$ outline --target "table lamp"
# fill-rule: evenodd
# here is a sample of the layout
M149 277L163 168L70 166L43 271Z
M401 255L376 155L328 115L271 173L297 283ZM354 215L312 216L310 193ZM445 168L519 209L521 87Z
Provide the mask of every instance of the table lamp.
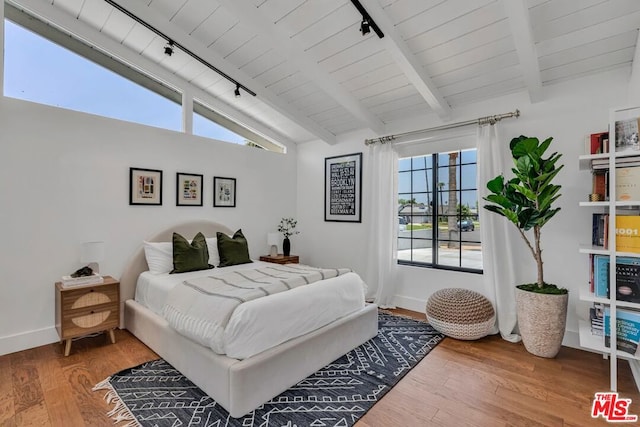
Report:
M279 241L279 233L268 233L268 245L270 245L270 256L277 256L278 245Z
M81 258L81 262L88 263L88 265L93 271L95 273L99 274L99 262L103 260L104 256L104 242L100 241L93 241L91 242L86 242L82 244Z

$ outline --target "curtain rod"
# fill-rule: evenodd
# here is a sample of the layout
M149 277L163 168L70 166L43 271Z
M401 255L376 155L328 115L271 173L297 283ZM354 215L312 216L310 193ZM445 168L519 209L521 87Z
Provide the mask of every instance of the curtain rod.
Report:
M385 136L377 138L367 139L364 142L366 146L378 143L385 144L383 143L392 142L400 137L408 136L421 133L435 131L444 130L477 124L480 125L488 124L493 125L502 119L520 116L520 111L517 109L513 112L483 117L477 119L443 125L425 129L413 131L392 135Z

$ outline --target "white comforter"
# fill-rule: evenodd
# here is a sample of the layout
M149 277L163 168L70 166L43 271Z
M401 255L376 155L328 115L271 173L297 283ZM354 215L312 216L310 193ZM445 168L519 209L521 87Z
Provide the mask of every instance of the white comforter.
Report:
M223 333L210 336L203 335L201 331L181 332L203 345L210 347L215 352L239 359L247 358L274 346L317 329L339 318L356 311L364 307L365 284L356 273L348 273L343 275L244 303L234 310ZM171 289L181 282L203 276L222 275L228 272L267 267L273 264L259 262L197 272L170 275L168 274L156 275L146 272L139 277L135 300L161 315Z

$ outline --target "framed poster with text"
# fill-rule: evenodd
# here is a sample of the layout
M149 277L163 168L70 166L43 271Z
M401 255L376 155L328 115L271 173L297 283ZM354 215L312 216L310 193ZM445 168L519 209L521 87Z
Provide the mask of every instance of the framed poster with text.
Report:
M361 203L362 197L361 193L362 181L362 153L356 153L326 158L325 159L325 221L348 222L361 222Z

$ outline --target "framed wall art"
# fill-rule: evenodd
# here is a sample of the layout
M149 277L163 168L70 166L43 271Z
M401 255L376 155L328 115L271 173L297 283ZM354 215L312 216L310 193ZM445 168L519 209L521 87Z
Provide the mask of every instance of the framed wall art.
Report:
M325 158L325 221L348 222L361 222L361 201L362 197L361 193L362 181L362 153L355 153L351 154Z
M236 178L214 177L213 182L214 192L213 207L236 207Z
M137 168L130 168L130 177L129 200L129 205L162 205L162 178L163 174L162 170L145 169Z
M176 175L177 188L176 189L176 206L203 206L203 175L198 174L180 173L179 171Z

